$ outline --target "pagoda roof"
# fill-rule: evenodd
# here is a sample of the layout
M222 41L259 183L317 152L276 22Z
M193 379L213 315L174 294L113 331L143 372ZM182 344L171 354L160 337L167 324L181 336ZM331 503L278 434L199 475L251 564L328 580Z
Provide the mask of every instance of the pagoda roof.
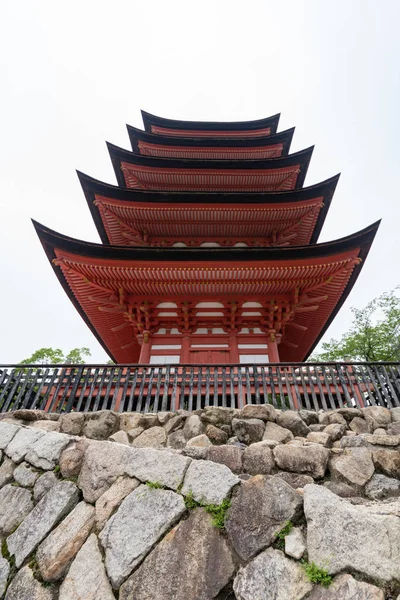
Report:
M147 229L151 238L155 234L158 238L176 236L198 238L208 233L215 240L222 237L227 238L249 237L267 237L275 232L282 237L281 231L291 229L290 245L302 245L316 243L328 211L338 181L339 175L318 184L297 190L290 191L257 193L231 193L227 194L196 192L191 193L147 191L119 187L101 182L82 173L78 173L79 178L100 237L103 243L123 245L127 244L138 245L137 236L131 233ZM205 232L201 233L201 224L203 220ZM191 231L192 223L196 230Z
M133 152L144 155L172 158L226 159L230 160L241 159L255 159L270 158L288 154L294 132L294 128L272 135L249 139L245 138L211 138L207 139L174 137L154 134L126 125Z
M136 362L138 354L137 333L165 323L156 303L176 299L180 314L173 320L175 327L185 320L185 315L195 323L198 318L192 304L197 298L221 301L225 305L224 319L235 327L235 319L246 320L241 307L244 302L255 300L262 302L262 317L255 317L257 325L281 335L280 356L282 361L300 362L306 359L330 324L355 283L379 226L378 222L359 232L336 241L302 247L161 249L155 248L108 246L80 241L60 234L34 222L36 230L49 259L64 289L83 318L102 345L115 361L121 363Z
M287 156L260 160L211 160L159 158L140 155L108 143L108 148L119 186L132 188L171 191L220 191L224 192L235 191L275 191L302 188L313 150L313 146L301 151Z
M145 130L156 134L160 133L166 135L193 137L194 134L199 137L219 136L226 137L234 135L234 137L250 137L270 135L276 133L279 121L280 114L257 120L233 122L188 121L163 118L149 113L142 110L141 112Z

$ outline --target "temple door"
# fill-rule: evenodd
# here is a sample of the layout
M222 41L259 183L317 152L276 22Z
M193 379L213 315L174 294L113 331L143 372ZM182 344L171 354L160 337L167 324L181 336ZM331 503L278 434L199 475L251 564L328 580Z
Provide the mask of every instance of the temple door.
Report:
M191 364L214 364L216 365L229 363L229 349L201 349L201 350L190 351Z

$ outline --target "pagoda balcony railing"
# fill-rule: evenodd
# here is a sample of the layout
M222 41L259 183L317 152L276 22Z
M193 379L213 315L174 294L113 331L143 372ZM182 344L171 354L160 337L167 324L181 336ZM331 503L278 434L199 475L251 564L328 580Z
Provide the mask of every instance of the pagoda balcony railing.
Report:
M268 403L283 410L288 409L327 410L344 407L362 407L370 405L377 405L392 408L400 406L400 363L389 362L371 363L285 363L212 365L208 364L164 365L0 365L0 414L23 408L43 410L47 412L94 411L109 409L121 412L131 411L144 412L173 411L180 409L193 410L210 406L240 408L249 403L262 404Z

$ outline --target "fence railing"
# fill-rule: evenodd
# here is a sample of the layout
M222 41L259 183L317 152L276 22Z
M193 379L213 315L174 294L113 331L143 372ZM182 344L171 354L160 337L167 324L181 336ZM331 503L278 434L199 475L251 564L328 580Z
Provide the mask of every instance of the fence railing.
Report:
M392 408L400 405L400 363L300 363L204 365L47 365L0 365L0 412L7 412L22 408L41 409L49 412L94 411L106 409L143 412L174 411L180 409L194 410L208 406L218 406L240 408L249 403L263 404L268 403L282 409L328 410L348 406L361 407L371 405L377 405Z

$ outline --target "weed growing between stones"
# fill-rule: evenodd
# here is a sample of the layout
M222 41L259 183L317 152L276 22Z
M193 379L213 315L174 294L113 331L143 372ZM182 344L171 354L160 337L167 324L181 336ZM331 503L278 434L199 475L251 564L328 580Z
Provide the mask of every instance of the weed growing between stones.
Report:
M223 530L225 525L225 518L227 510L231 507L231 500L225 499L220 505L210 504L206 504L198 502L194 499L191 491L184 497L185 505L188 510L192 510L198 507L202 507L212 516L212 520L213 526L219 529Z
M276 548L283 551L285 547L285 538L291 531L293 527L293 523L289 520L285 522L284 526L276 535Z
M301 561L301 565L305 572L310 582L322 585L322 586L327 587L332 583L332 577L327 570L319 567L313 562L309 563L305 561Z
M147 481L146 484L149 488L154 489L165 489L165 486L158 482L155 482Z
M58 465L56 465L53 470L53 471L56 476L60 476L60 466Z

